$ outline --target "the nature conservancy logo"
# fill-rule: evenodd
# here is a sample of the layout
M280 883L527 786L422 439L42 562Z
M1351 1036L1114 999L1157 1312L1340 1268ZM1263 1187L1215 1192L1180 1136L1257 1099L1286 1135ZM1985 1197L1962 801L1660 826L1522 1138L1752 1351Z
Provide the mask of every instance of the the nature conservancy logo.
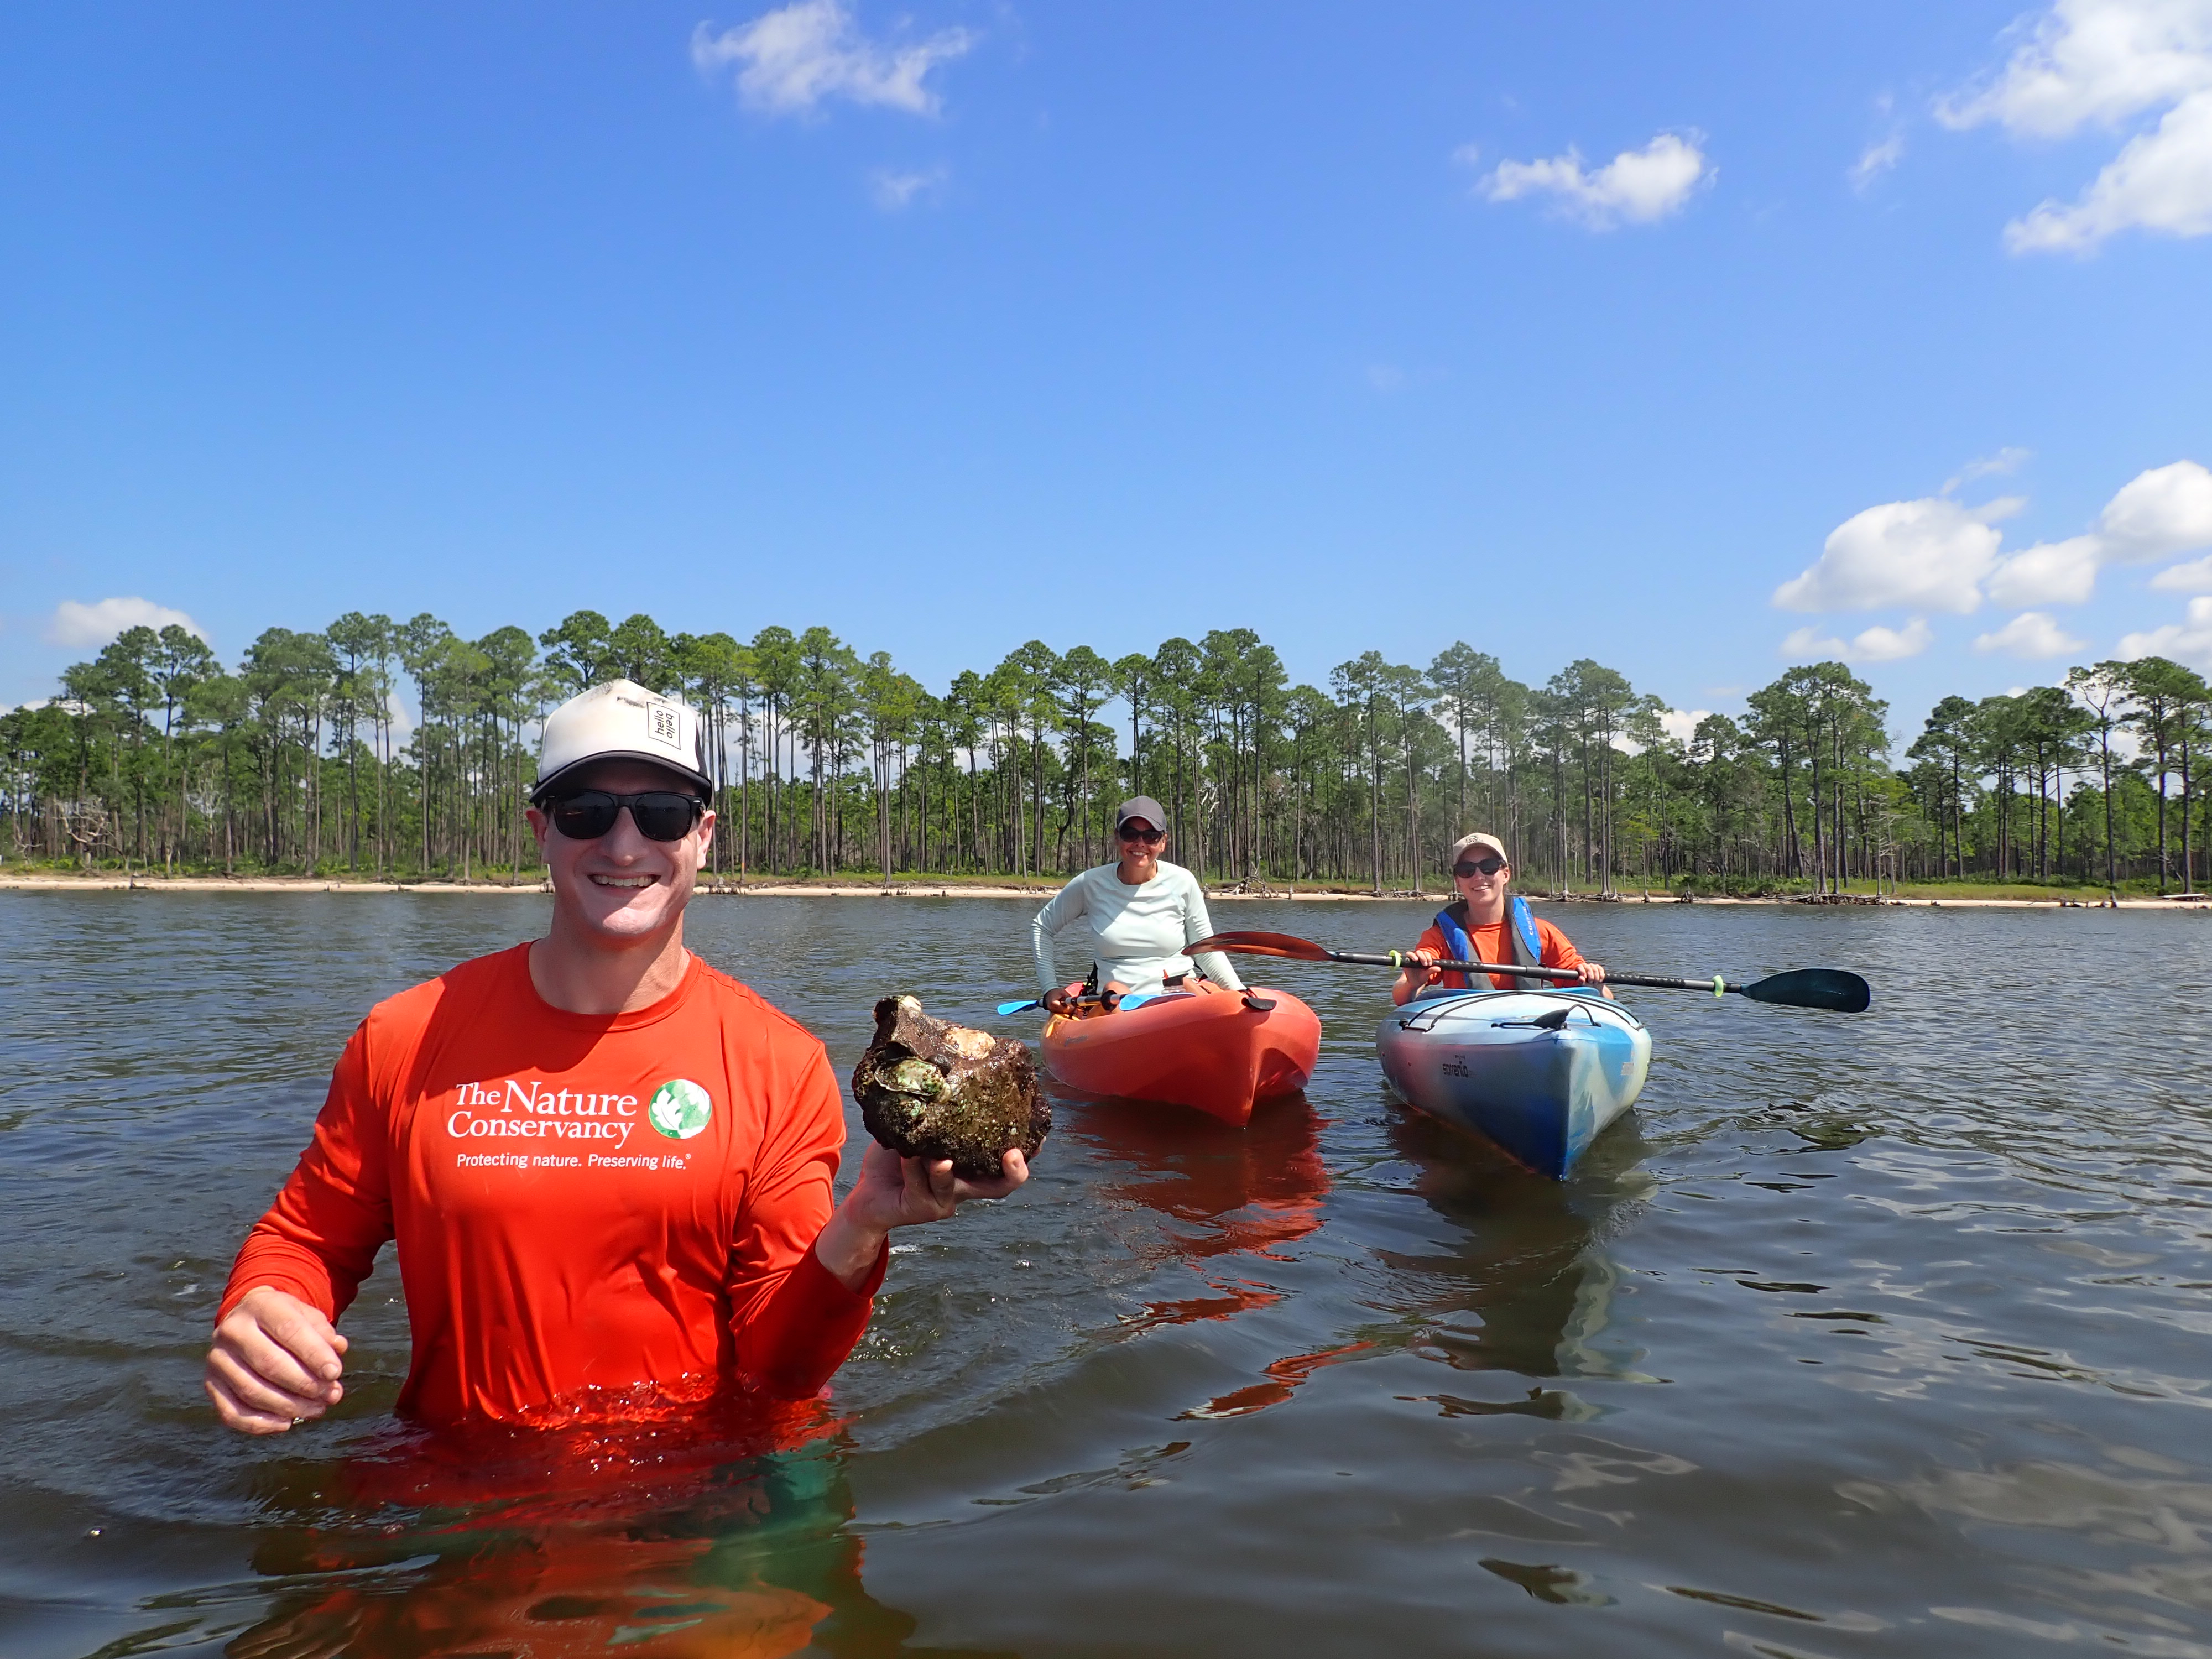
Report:
M559 1087L540 1079L524 1078L486 1082L472 1081L459 1084L446 1122L447 1133L458 1139L605 1140L624 1146L635 1121L640 1103L635 1095ZM702 1091L701 1124L705 1121ZM655 1096L654 1109L657 1113L660 1096Z
M705 1089L695 1083L679 1078L663 1084L653 1096L647 1110L647 1120L658 1133L672 1139L686 1140L697 1135L708 1127L712 1116L712 1101Z
M445 1121L448 1135L464 1140L599 1141L624 1147L641 1111L637 1095L558 1086L541 1079L524 1078L459 1084ZM661 1084L642 1109L645 1119L663 1138L681 1141L696 1137L710 1124L713 1111L711 1097L702 1085L680 1078ZM608 1163L594 1155L594 1164Z

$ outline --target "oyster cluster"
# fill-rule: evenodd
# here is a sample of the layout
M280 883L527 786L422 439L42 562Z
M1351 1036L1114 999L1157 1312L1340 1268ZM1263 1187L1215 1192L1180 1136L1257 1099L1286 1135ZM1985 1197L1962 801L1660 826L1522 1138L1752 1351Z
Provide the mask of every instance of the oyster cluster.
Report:
M1017 1147L1033 1159L1051 1127L1051 1115L1028 1045L925 1015L918 998L902 995L884 998L875 1004L876 1035L852 1073L851 1086L868 1131L878 1141L906 1157L951 1160L956 1174L973 1180L1001 1174L1003 1152Z

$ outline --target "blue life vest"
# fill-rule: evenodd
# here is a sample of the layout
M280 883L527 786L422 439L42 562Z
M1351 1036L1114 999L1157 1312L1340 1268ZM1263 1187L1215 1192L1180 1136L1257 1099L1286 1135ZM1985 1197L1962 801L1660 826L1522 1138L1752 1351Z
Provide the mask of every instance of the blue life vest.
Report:
M1507 914L1512 924L1506 933L1512 959L1516 966L1529 967L1542 966L1542 942L1526 901L1516 895L1509 898ZM1447 946L1447 959L1464 961L1478 960L1465 925L1466 904L1462 899L1438 913L1434 921ZM1551 981L1516 976L1514 988L1527 990L1555 988ZM1456 981L1458 988L1468 988L1470 976L1459 973L1446 973L1443 982L1449 985Z

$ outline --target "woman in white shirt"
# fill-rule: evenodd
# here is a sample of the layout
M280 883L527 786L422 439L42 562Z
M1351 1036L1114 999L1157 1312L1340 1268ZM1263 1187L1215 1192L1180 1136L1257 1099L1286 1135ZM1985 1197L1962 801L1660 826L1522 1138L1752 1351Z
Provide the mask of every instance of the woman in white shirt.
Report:
M1138 795L1115 809L1119 861L1091 868L1077 876L1038 913L1033 922L1033 947L1044 1007L1057 1014L1073 1013L1076 1000L1058 978L1054 962L1054 937L1064 929L1083 923L1097 983L1102 991L1127 992L1244 990L1227 957L1209 951L1194 964L1182 947L1213 932L1199 882L1190 872L1160 857L1166 841L1165 814L1157 799Z

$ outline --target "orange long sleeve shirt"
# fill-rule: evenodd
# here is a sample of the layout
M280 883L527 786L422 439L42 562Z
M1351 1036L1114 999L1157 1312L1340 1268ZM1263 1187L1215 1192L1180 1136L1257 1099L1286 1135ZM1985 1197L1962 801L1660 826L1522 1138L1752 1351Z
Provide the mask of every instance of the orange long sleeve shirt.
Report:
M385 1242L396 1239L412 1336L412 1361L398 1410L436 1423L475 1417L550 1424L704 1398L734 1382L782 1399L817 1393L864 1331L884 1258L857 1293L823 1268L811 1247L829 1214L844 1126L840 1092L820 1042L752 992L694 957L678 988L651 1007L609 1018L553 1009L534 990L525 945L472 961L377 1005L345 1046L310 1145L273 1206L247 1236L223 1295L222 1313L259 1285L290 1292L336 1320L350 1303Z
M1533 917L1540 947L1540 966L1569 969L1580 967L1584 960L1560 929L1541 918ZM1471 926L1466 930L1475 953L1472 960L1500 963L1512 962L1507 917L1492 924ZM1445 960L1453 958L1441 928L1432 922L1418 939L1418 946L1439 951ZM1469 975L1448 971L1437 982L1448 988L1468 988ZM1512 989L1512 980L1504 975L1486 975L1492 988Z

